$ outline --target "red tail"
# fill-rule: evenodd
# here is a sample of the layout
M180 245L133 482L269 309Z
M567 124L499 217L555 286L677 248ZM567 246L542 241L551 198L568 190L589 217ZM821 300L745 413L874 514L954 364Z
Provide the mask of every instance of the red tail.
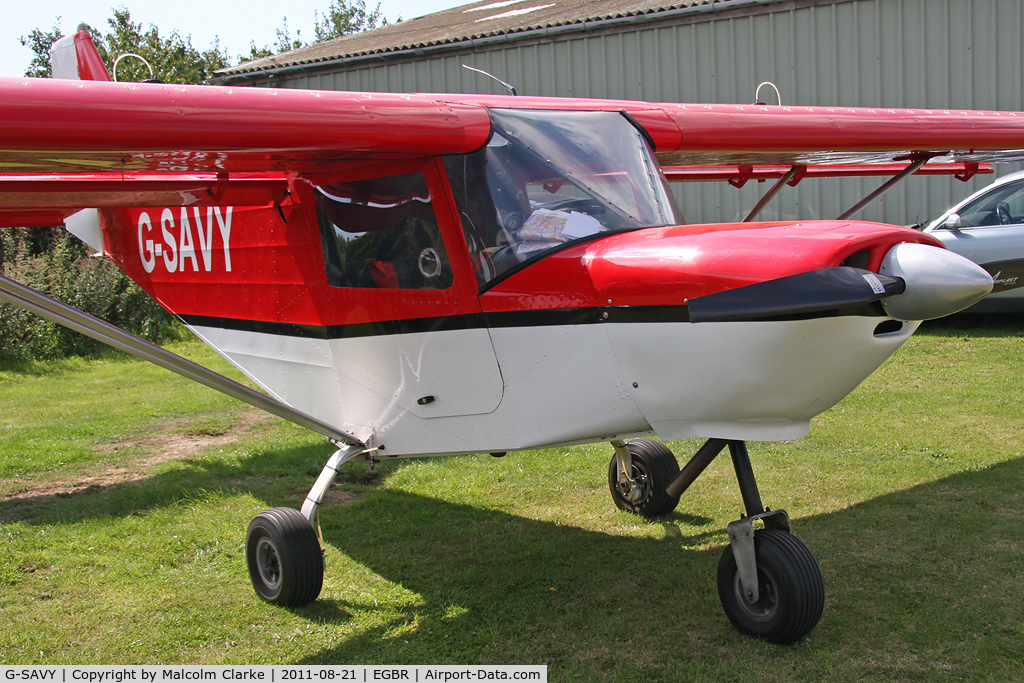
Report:
M76 34L62 38L52 45L50 55L52 77L57 78L80 80L111 81L112 79L95 45L87 28L80 24Z

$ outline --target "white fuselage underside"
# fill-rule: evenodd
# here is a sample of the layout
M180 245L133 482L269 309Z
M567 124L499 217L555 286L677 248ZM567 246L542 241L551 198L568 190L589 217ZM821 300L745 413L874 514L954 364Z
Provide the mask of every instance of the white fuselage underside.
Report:
M193 331L276 398L350 432L388 457L505 451L655 434L666 440L698 437L773 441L800 438L808 433L810 418L836 404L896 350L918 326L906 323L900 331L875 336L875 327L885 318L850 316L791 321L706 323L619 323L456 330L325 340L198 326Z

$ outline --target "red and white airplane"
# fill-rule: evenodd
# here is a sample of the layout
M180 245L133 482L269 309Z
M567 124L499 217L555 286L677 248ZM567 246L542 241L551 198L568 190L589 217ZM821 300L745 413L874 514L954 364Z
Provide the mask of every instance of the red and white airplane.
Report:
M825 592L817 562L793 534L785 511L764 509L744 443L749 440L790 440L807 434L811 418L839 402L908 338L922 320L950 314L981 299L993 285L987 273L919 231L849 219L881 192L913 173L976 173L992 162L1024 159L1024 113L741 105L676 104L532 97L361 93L112 82L85 31L55 46L55 71L86 80L0 78L0 226L63 224L111 260L199 336L267 392L261 395L4 278L1 297L315 430L338 445L300 511L281 507L256 516L247 534L248 571L257 593L272 604L297 605L317 599L325 569L316 520L318 505L346 461L515 450L601 441L610 442L609 490L618 507L647 516L664 515L716 455L729 446L747 515L729 525L730 544L720 562L717 587L727 616L741 631L776 642L794 641L811 631L821 616ZM686 225L667 179L778 179L748 220L781 188L808 176L892 174L893 179L837 220ZM700 437L708 441L681 471L664 440Z

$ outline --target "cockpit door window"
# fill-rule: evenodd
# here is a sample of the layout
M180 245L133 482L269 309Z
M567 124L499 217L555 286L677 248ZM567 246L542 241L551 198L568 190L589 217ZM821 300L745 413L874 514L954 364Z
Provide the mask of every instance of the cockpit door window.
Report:
M454 278L426 182L422 172L322 185L316 188L316 202L328 283L336 287L398 289L445 289L453 284Z

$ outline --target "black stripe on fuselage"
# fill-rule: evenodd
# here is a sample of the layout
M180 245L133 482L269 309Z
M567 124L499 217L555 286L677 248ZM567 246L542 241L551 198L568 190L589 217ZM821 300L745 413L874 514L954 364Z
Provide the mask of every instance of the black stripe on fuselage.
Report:
M179 316L188 326L217 328L310 339L339 339L473 329L586 325L609 323L681 323L690 322L688 306L649 306L597 307L497 312L451 316L445 316L342 325L320 326L188 315ZM747 321L790 321L845 316L888 317L879 303L870 304L791 315L752 317Z
M432 317L340 325L321 326L215 317L185 315L179 316L188 326L218 328L301 338L322 339L338 339L472 329L482 328L486 327L483 314Z

